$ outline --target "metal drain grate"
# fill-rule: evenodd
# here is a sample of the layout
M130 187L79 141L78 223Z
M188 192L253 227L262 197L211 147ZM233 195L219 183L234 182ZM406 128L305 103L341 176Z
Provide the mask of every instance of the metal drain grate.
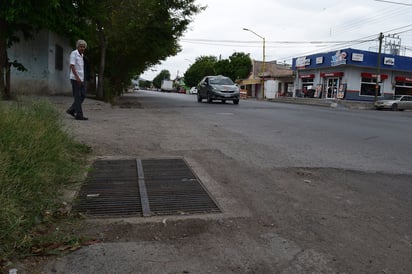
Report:
M142 164L144 168L144 175L151 211L155 214L160 215L200 213L213 212L221 212L216 205L191 171L183 159L163 159L161 160L142 160Z
M99 160L94 163L85 183L81 188L78 197L78 203L74 205L73 210L88 215L95 217L149 216L158 215L179 215L201 213L216 213L220 210L183 159L159 159L141 160L137 159L127 160Z
M73 206L74 211L97 217L110 216L129 216L138 214L142 211L140 201L140 197L137 185L136 160L120 160L112 161L100 160L94 162L91 170L88 174L85 184L81 188L78 195L79 201Z

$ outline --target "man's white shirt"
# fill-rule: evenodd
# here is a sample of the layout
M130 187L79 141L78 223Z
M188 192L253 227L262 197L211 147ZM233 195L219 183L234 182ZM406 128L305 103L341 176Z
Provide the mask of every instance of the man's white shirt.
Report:
M81 55L77 49L75 50L73 50L70 55L70 65L74 65L74 67L78 75L82 82L84 81L84 64L83 55ZM76 80L76 78L72 70L70 68L70 79Z

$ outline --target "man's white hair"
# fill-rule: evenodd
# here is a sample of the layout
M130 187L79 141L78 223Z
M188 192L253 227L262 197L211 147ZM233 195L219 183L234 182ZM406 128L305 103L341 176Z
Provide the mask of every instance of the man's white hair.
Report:
M76 44L76 48L77 48L81 45L84 45L86 49L87 47L87 42L84 40L78 40Z

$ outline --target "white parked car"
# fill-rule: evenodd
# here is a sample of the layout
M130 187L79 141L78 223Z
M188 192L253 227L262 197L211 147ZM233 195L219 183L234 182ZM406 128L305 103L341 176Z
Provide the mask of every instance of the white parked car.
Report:
M198 92L196 87L192 87L189 91L190 94L197 94L197 92Z
M405 109L412 109L412 96L410 95L396 95L391 99L379 100L374 103L375 108L379 110L382 109L390 109L394 111L399 110L401 111Z

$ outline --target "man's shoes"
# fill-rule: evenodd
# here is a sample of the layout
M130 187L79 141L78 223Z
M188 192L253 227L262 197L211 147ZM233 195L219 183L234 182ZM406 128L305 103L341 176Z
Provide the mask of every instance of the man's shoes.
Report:
M88 120L88 118L86 117L77 117L76 115L75 119L78 120Z
M73 117L75 117L75 114L73 110L68 109L67 111L66 109L66 113L72 116Z

